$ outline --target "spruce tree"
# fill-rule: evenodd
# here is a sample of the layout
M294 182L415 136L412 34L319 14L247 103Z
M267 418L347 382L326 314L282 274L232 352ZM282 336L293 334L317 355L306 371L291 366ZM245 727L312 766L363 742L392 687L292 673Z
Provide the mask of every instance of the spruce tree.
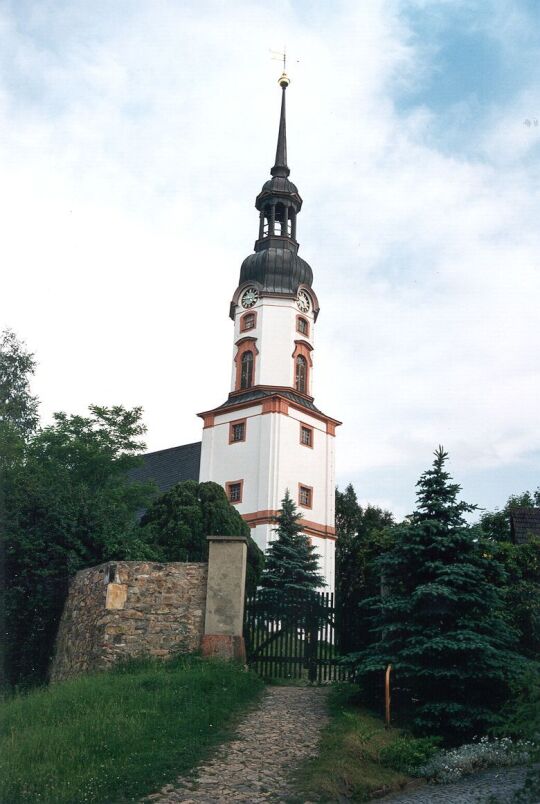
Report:
M301 516L296 510L295 505L287 489L277 518L276 539L271 543L266 555L265 566L260 582L263 589L284 595L293 594L310 593L326 584L319 570L317 553L307 536L302 533Z
M394 528L391 547L378 561L385 592L373 602L375 642L354 658L359 679L381 681L387 664L393 664L395 684L400 691L401 700L409 706L410 725L419 733L442 735L452 743L484 732L486 727L496 721L496 715L508 693L508 680L518 670L521 659L513 650L515 635L503 616L503 603L499 589L504 580L504 569L486 554L463 516L476 507L457 500L460 488L444 469L448 454L439 446L432 468L423 473L417 484L417 509L404 524Z

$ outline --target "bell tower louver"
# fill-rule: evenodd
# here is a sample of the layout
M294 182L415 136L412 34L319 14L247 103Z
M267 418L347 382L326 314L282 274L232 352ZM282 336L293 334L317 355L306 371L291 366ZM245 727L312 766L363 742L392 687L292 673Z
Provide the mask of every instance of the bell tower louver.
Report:
M313 272L309 264L298 255L297 217L302 207L302 199L295 184L289 179L290 171L287 161L286 110L287 74L280 75L281 103L275 163L255 202L259 215L259 229L253 252L241 264L239 283L230 305L230 316L234 323L234 340L230 390L227 400L218 407L200 414L204 422L201 458L200 481L211 480L225 487L229 498L252 529L252 535L262 549L266 549L273 536L276 515L287 488L303 516L303 529L311 538L318 551L322 570L330 591L334 588L335 523L334 497L335 493L334 447L336 427L340 422L322 413L314 404L313 389L314 329L320 306L313 288Z

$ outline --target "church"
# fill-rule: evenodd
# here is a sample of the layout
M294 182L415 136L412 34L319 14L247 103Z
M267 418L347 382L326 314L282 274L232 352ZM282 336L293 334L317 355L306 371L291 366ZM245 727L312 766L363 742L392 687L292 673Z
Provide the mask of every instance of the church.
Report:
M275 163L254 204L259 213L258 235L252 252L241 264L239 281L230 303L230 317L234 325L230 391L226 400L215 408L199 413L203 423L202 441L145 454L143 465L130 473L134 480L154 480L162 493L183 480L212 481L223 486L230 501L250 526L254 540L264 551L272 540L276 517L287 488L302 516L301 525L317 550L328 591L334 591L335 535L335 434L339 421L321 412L314 403L314 335L320 306L313 286L313 268L298 254L297 221L303 202L295 184L289 178L290 171L287 163L286 96L289 79L284 72L280 78L281 106Z

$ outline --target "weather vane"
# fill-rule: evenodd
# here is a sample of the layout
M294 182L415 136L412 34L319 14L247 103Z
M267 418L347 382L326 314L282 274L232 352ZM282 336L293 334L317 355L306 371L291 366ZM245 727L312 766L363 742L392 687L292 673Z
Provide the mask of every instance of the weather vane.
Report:
M272 55L272 59L279 60L283 62L283 72L286 73L286 47L284 44L283 52L270 49Z

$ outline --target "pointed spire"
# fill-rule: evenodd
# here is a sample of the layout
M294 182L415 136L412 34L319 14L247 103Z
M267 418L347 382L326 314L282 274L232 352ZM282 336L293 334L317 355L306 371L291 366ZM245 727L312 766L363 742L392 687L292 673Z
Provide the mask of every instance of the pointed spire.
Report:
M285 93L290 81L285 72L283 72L278 82L282 89L282 97L280 119L278 138L275 163L271 170L271 176L289 177L290 172L287 163L286 119L286 106Z

